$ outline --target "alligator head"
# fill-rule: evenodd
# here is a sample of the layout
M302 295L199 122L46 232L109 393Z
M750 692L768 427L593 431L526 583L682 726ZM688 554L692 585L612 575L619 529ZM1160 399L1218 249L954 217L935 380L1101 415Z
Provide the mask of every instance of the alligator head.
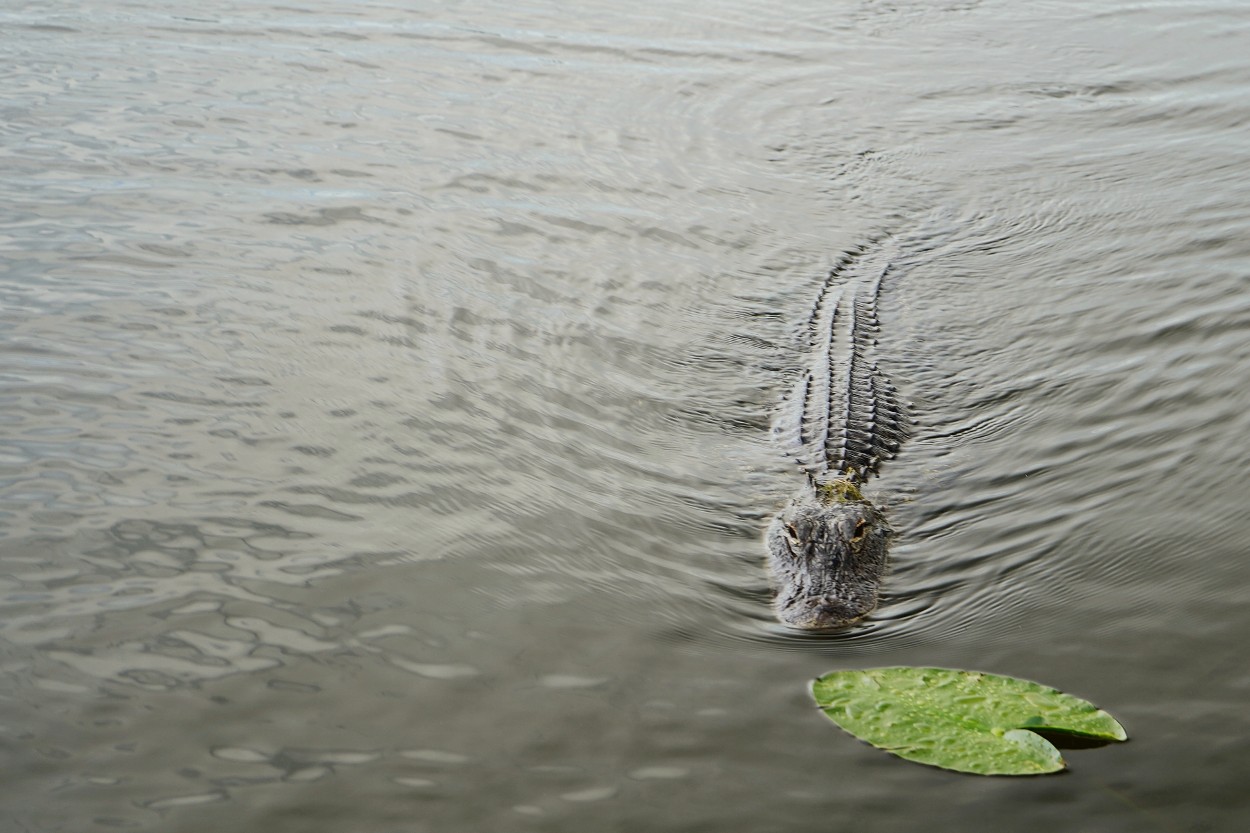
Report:
M770 564L778 590L775 606L779 620L792 627L807 630L827 630L847 627L869 614L877 605L879 584L886 565L888 542L893 532L880 512L849 483L850 488L821 487L819 491L808 489L791 499L766 532Z

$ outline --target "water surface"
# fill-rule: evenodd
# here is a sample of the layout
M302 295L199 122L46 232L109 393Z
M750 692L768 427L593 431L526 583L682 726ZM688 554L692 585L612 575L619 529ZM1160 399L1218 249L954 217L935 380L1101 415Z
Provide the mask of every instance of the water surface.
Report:
M1 12L4 273L0 281L0 676L4 830L789 831L799 829L1225 830L1244 826L1250 605L1249 515L1240 486L1250 455L1249 163L1250 14L1238 3L750 2L414 5L306 0L291 5L15 2ZM830 638L788 633L770 618L761 530L801 479L768 437L773 410L802 358L802 323L827 270L845 253L891 235L904 251L882 298L882 364L912 404L916 434L869 488L899 531L882 609L860 630ZM969 779L901 763L844 737L811 708L805 682L828 669L889 664L969 667L1034 678L1097 701L1126 722L1130 744L1069 752L1070 775L1034 780Z

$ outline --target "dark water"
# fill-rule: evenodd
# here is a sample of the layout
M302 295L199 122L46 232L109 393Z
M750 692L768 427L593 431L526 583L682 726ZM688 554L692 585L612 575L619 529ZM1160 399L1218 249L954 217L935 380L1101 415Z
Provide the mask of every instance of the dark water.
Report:
M1248 824L1250 574L1244 473L1250 463L1250 9L1240 2L723 2L182 4L8 2L0 12L3 269L0 321L0 831L346 831L1237 830ZM884 234L905 241L896 279L882 296L882 361L914 407L917 432L871 489L900 532L882 610L864 628L839 638L791 635L769 618L761 528L799 481L767 435L772 412L801 353L798 326L831 262ZM846 738L811 708L805 682L829 669L901 663L969 667L1034 678L1097 701L1128 725L1130 744L1069 752L1070 774L1037 780L970 779L902 763Z

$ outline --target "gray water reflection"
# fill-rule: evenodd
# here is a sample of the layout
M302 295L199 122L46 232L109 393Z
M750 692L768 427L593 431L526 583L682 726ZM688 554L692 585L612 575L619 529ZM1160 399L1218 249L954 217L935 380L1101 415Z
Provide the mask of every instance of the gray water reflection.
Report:
M730 3L534 5L452 4L421 11L386 3L212 4L192 10L153 0L97 9L69 3L12 4L0 13L4 63L0 407L0 830L734 830L975 828L1234 829L1245 822L1247 512L1239 488L1250 418L1246 104L1248 18L1237 4ZM768 440L771 413L801 352L801 323L825 270L843 253L889 233L906 242L882 305L882 355L914 407L917 432L872 487L901 532L882 610L863 629L835 638L787 633L770 618L760 531L798 477ZM831 668L896 663L967 666L1037 678L1095 700L1126 720L1132 744L1069 753L1073 774L1045 781L975 781L903 765L843 738L811 711L804 681Z

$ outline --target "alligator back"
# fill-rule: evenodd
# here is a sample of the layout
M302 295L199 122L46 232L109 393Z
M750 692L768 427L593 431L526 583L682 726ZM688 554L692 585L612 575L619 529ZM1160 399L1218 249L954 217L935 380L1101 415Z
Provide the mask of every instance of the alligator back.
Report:
M907 419L893 384L880 372L875 356L879 327L877 309L878 296L898 255L898 243L891 237L846 256L832 269L819 294L807 323L808 359L783 402L773 426L774 436L817 485L835 477L861 482L875 472L880 462L895 455L907 433Z

